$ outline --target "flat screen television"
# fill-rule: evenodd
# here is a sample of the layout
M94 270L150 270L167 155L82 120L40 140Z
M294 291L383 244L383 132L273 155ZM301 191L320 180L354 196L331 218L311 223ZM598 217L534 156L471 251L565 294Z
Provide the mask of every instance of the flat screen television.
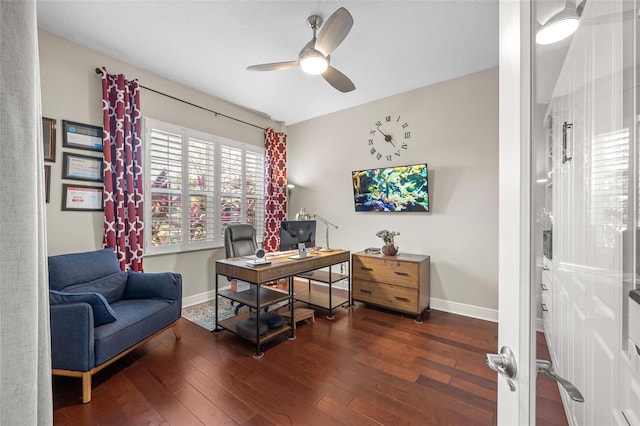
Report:
M305 247L315 247L316 229L316 220L305 220L303 221L282 221L280 225L280 251L284 251L298 249L298 243L305 243Z
M355 211L421 212L429 212L430 207L428 185L428 169L427 164L417 164L412 165L353 171L352 176Z

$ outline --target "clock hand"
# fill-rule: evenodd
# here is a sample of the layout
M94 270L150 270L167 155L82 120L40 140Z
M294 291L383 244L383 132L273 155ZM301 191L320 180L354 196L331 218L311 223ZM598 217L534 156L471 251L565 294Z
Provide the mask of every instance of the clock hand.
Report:
M396 147L392 140L390 139L387 141L392 144L394 147L395 148Z
M380 133L384 135L386 143L387 142L391 142L392 138L392 136L384 133L384 132L381 131L379 127L377 127L377 129Z

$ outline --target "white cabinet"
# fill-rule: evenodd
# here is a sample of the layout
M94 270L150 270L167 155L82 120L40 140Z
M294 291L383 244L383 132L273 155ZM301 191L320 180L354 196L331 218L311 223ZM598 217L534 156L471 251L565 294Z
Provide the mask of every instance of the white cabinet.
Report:
M590 0L585 5L579 29L574 36L555 88L549 114L553 115L553 259L548 262L550 271L543 271L543 285L548 279L552 283L542 295L548 311L543 317L547 341L554 365L559 374L575 384L585 397L585 403L575 403L561 391L569 422L574 425L616 424L624 400L640 402L640 382L633 376L623 378L621 355L623 351L622 303L623 299L622 236L629 210L627 202L629 159L629 141L623 125L622 1Z
M553 316L553 300L552 296L553 292L552 277L552 261L549 259L543 256L543 264L541 276L540 290L541 292L541 305L543 324L548 347L551 347L555 345L553 337L554 337Z

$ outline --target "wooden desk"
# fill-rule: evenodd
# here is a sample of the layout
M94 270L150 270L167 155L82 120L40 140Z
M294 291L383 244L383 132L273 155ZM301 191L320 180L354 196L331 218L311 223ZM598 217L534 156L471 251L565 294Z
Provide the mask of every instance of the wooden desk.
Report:
M262 345L265 341L290 330L289 340L295 339L295 329L291 322L276 330L271 330L262 336L258 333L260 313L261 310L276 303L288 300L291 311L291 315L293 319L293 276L344 262L350 262L351 258L350 252L345 250L335 250L328 252L315 252L308 258L297 260L291 259L287 256L273 257L266 255L272 264L254 267L245 265L248 259L244 257L217 260L215 264L216 270L215 288L216 292L215 325L214 333L225 329L256 344L256 352L253 356L258 359L263 356ZM251 312L237 315L229 319L218 322L217 296L224 297L244 304L255 309L256 320L256 337L249 337L239 334L236 330L236 324L252 315ZM219 276L225 276L232 279L238 279L249 282L253 286L250 290L238 293L219 289ZM284 293L264 287L265 284L282 278L288 278L288 292Z

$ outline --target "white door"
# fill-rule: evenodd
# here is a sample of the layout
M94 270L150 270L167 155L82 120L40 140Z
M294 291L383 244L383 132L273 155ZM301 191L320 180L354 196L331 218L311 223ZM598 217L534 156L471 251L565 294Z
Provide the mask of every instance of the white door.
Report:
M529 97L530 77L530 3L526 1L500 0L499 120L499 306L498 349L509 346L514 354L517 371L510 387L506 378L498 377L498 425L523 425L535 423L535 413L532 409L531 398L535 396L535 384L532 354L533 341L529 271L530 267L530 183L529 166L530 138Z
M634 424L640 412L640 357L629 339L629 290L639 286L638 212L640 155L638 140L638 63L637 22L639 17L637 0L590 0L582 3L580 27L572 39L566 40L566 57L557 73L547 115L556 134L552 143L553 260L548 263L553 278L552 313L545 325L550 327L547 340L553 361L559 373L573 382L584 395L585 403L571 400L571 393L561 391L569 424ZM498 378L498 425L535 424L535 351L534 329L536 284L532 278L543 263L537 261L536 244L538 215L533 181L538 178L531 153L541 141L533 136L549 121L540 119L536 110L545 105L539 92L540 50L532 47L538 8L545 1L524 1L500 0L500 91L499 316L499 348L511 347L517 370L512 371L511 387L506 378ZM487 359L497 362L505 362L504 357ZM573 0L559 5L574 4Z

